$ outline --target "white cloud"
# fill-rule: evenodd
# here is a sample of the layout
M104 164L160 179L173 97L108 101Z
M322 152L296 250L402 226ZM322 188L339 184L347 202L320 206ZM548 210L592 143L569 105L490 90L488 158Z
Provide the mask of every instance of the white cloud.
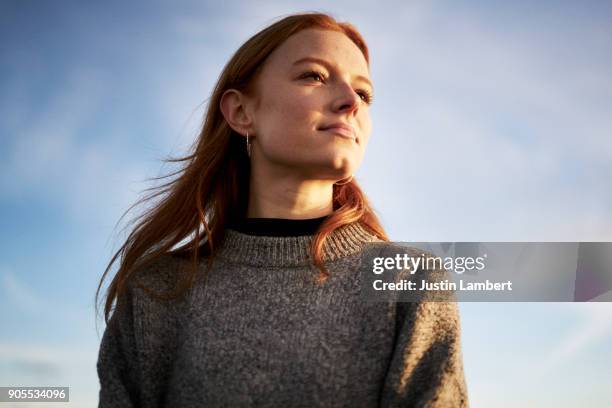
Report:
M3 324L12 331L10 338L19 340L8 340L6 332L0 340L0 384L6 385L25 386L47 385L52 386L69 386L71 406L95 407L97 403L97 382L95 366L97 359L98 343L94 336L83 336L82 330L87 329L88 334L92 334L93 313L89 310L84 310L75 305L53 301L37 292L28 284L6 268L2 268L0 279L0 293L2 301L2 314ZM77 335L68 342L59 339L66 330ZM11 320L16 316L20 324L9 323L5 320L9 314ZM55 328L53 333L43 332L50 327ZM23 333L36 334L34 338Z
M57 346L46 343L23 342L19 343L0 342L0 383L4 385L21 386L59 386L70 387L70 403L58 403L53 406L71 407L75 406L92 408L97 406L99 386L96 371L96 352L92 347L87 348L72 344ZM24 407L39 406L35 404L30 405L25 404Z
M27 285L22 282L11 272L5 269L0 276L1 280L0 281L4 300L14 304L18 310L33 314L45 310L45 305L41 298Z
M20 101L29 111L30 118L27 122L18 124L10 134L12 142L10 160L3 165L3 170L8 170L2 180L4 193L7 187L16 188L23 182L35 182L42 177L53 175L57 175L56 171L65 167L68 161L75 158L80 131L86 121L90 119L95 112L104 91L104 85L100 76L95 70L75 69L65 80L63 86L58 87L58 93L52 96L52 100L37 112L38 103L34 99L34 95L30 95L30 99ZM20 183L10 182L15 179L7 177L7 173L18 177Z
M50 96L50 102L42 108L33 102L34 94L27 100L22 100L23 108L29 111L29 122L14 123L10 132L9 157L1 166L0 191L5 199L23 195L33 197L37 200L47 200L65 210L66 218L86 226L93 223L109 224L121 208L126 209L136 195L128 189L128 183L141 181L146 177L143 164L136 162L126 162L121 156L126 149L121 137L125 132L122 128L125 124L118 124L115 134L106 134L96 138L86 133L86 129L93 129L92 120L102 120L99 113L101 107L109 99L109 80L102 71L83 67L76 67L67 72L64 78L58 78L58 92Z
M566 319L573 314L578 314L576 323L565 337L561 338L556 344L551 345L550 349L542 359L530 369L530 375L539 380L544 376L549 375L559 369L570 366L578 358L585 357L590 348L605 340L609 342L612 334L612 303L586 302L588 303L578 303L558 304L552 307L559 310L559 316L564 316Z
M564 51L563 44L548 44L545 37L534 32L529 35L494 30L468 15L459 16L424 8L415 13L412 24L398 32L379 28L383 35L370 45L377 58L373 70L377 92L372 140L364 164L363 178L376 205L378 197L386 197L379 207L385 219L394 221L389 227L397 237L423 240L605 240L612 238L611 195L604 175L612 172L612 122L609 118L612 88L605 79L611 61L599 61L576 49L577 60L565 65L558 58ZM397 181L396 188L391 190L379 180L390 178ZM589 42L589 32L575 42ZM388 27L394 26L394 16L389 16Z
M612 86L608 79L610 61L597 55L610 42L606 30L595 39L597 28L580 27L574 42L548 41L532 32L524 34L495 32L473 16L448 14L434 2L393 3L382 8L369 3L337 2L331 11L342 20L354 21L366 36L371 52L376 95L373 139L364 166L363 179L375 205L397 237L417 237L422 240L500 239L605 240L612 236L607 173L593 170L610 170L612 122L609 115ZM146 176L146 164L125 160L124 124L114 125L112 133L91 138L81 130L93 119L115 88L100 68L66 67L66 77L50 78L60 92L2 101L3 131L9 130L9 158L1 166L0 192L2 199L28 191L37 199L50 200L64 207L69 220L78 222L111 221L135 199L136 184ZM164 148L180 144L179 150L191 142L203 113L198 104L207 98L225 62L242 42L278 15L302 9L320 9L316 4L287 5L272 3L223 5L223 13L211 19L204 8L168 18L182 41L177 44L179 61L160 65L140 60L156 111L151 118L153 124L167 130ZM573 332L554 346L541 372L550 372L588 353L590 348L609 338L612 312L599 305L586 307ZM13 356L31 368L58 365L72 371L65 361L92 360L92 351L61 347L33 343L13 344L0 343L0 360ZM28 313L55 309L15 274L2 273L2 292L14 308ZM32 91L28 78L10 85L8 94L20 95ZM76 375L96 384L92 365L73 370ZM84 325L90 320L76 316L73 321ZM398 184L379 182L391 178Z

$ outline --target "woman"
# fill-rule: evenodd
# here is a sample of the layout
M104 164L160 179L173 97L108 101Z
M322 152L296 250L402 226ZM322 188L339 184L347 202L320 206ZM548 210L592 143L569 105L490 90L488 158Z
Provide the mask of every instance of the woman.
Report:
M367 303L360 298L357 265L365 243L389 240L353 176L363 157L371 129L369 106L372 100L368 48L354 27L317 12L288 16L256 34L239 49L226 66L211 97L202 132L179 177L163 186L164 197L143 218L110 262L99 285L118 256L122 256L120 267L109 287L105 305L106 329L101 343L98 364L101 407L138 406L144 407L249 406L291 407L338 406L468 406L460 348L458 311L455 303ZM117 304L109 320L114 300Z

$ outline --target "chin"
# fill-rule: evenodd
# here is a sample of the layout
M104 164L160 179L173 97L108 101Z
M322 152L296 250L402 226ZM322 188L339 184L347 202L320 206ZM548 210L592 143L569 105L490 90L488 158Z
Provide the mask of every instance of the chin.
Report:
M341 174L346 172L347 177L354 173L356 169L361 161L361 157L357 157L353 154L349 155L338 152L338 154L332 155L331 159L332 167Z

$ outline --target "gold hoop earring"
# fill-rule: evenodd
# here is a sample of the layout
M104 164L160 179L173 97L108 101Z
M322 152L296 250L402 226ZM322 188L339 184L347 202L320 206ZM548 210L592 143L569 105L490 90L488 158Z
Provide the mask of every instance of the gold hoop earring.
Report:
M353 178L353 175L352 175L348 178L349 179L343 182L337 182L333 184L337 185L343 185L347 184L351 182Z

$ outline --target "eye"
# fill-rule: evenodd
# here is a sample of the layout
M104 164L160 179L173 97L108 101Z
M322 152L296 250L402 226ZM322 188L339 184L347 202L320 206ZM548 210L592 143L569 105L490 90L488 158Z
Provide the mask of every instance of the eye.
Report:
M367 105L371 105L373 101L373 97L372 93L365 89L358 89L356 94L359 94L361 98ZM310 77L315 78L319 78L324 84L325 78L324 74L318 71L311 70L303 74L301 78L308 78Z
M321 79L321 82L323 82L325 78L323 74L321 72L317 71L309 71L305 73L304 73L302 77L303 78L313 77L313 78L317 77Z
M373 102L373 97L372 93L364 89L362 89L357 91L357 93L361 95L363 100L366 104L371 105Z

